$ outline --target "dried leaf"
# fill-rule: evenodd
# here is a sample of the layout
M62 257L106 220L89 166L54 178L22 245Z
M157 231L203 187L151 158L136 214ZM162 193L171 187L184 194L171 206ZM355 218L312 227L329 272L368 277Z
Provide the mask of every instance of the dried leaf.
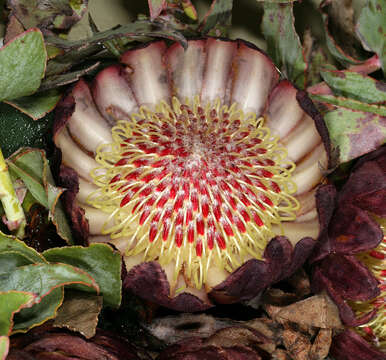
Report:
M292 360L290 356L287 351L286 351L282 349L276 349L276 351L272 354L274 359L277 360Z
M6 28L6 32L4 38L4 44L8 43L10 41L25 31L24 27L23 26L14 15L10 14Z
M292 322L309 327L316 327L324 329L331 329L340 328L342 325L339 318L339 313L337 308L335 305L327 295L323 294L324 295L316 295L283 308L276 314L276 318Z
M285 347L288 351L294 360L310 360L308 355L311 348L311 344L308 338L304 335L295 331L290 328L288 328L283 331L283 342Z
M268 304L264 304L264 307L263 307L265 311L269 316L270 318L275 319L277 314L281 311L282 307L274 305Z
M67 30L80 20L87 9L87 0L79 0L75 1L67 0L9 0L8 5L11 9L13 13L24 26L25 28L38 27L43 30L47 29L52 30L56 29L63 30Z
M256 330L267 338L273 343L278 344L281 342L282 334L283 329L281 325L274 321L270 319L266 318L256 318L242 323L249 328ZM264 347L264 345L261 346Z
M73 331L79 332L83 336L88 339L93 337L95 335L98 322L98 317L102 308L103 300L101 296L86 294L88 293L76 292L72 291L67 293L64 301L62 305L58 310L58 312L53 324L54 327L63 327Z
M253 344L257 346L270 342L271 341L259 332L253 329L248 328L243 326L233 326L225 328L219 330L205 341L205 344L218 346L221 347L230 347L240 345L246 346L250 346ZM272 352L276 346L273 345Z
M332 329L320 329L311 347L309 357L310 355L310 360L322 360L326 358L329 352L332 340Z

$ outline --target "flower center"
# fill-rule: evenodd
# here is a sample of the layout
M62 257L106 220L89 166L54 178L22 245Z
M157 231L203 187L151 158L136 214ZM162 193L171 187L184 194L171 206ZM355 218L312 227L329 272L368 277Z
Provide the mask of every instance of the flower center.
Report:
M231 272L249 258L261 258L267 243L274 235L271 225L295 219L295 212L300 205L292 195L297 189L290 176L296 166L286 158L286 151L270 133L269 129L263 126L264 119L252 114L245 114L234 104L230 107L222 105L219 100L202 107L197 96L192 104L181 104L177 98L173 98L172 107L162 101L153 112L144 106L127 121L119 121L112 130L113 144L99 146L96 159L101 165L92 175L99 190L89 197L89 203L107 212L109 215L102 232L110 234L112 238L127 237L127 256L143 253L144 261L156 260L163 264L175 263L175 277L183 269L185 275L198 289L205 282L208 269L213 265Z

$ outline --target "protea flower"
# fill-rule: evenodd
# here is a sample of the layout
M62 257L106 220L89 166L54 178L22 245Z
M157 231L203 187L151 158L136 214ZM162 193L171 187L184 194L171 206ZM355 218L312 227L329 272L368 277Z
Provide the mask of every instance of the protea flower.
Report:
M74 227L85 233L83 214L72 202L74 197L89 222L89 242L104 241L113 243L124 254L128 274L124 285L141 296L176 309L199 310L209 306L211 298L222 301L251 298L267 286L292 272L305 261L320 230L315 203L315 192L328 166L328 136L323 121L304 92L300 92L287 80L279 80L279 73L270 59L260 50L247 42L210 38L189 41L186 51L178 42L169 47L161 40L127 51L120 59L121 63L106 68L97 75L91 87L83 80L79 81L58 109L54 140L62 152L63 163L61 176L63 183L77 190L68 196L67 207L71 213ZM77 175L79 185L73 178Z

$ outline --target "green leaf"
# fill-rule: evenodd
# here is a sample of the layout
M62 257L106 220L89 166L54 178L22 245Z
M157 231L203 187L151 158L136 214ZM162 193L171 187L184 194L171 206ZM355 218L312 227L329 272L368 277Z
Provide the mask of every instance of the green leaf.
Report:
M225 36L227 33L228 27L230 27L232 22L232 16L233 0L213 0L211 6L202 23L200 26L200 29L203 34L207 34L215 36Z
M326 42L328 50L329 50L333 57L343 64L346 65L352 64L355 65L363 63L363 61L355 59L349 55L344 52L331 35L328 31L326 26Z
M0 336L9 336L11 333L13 325L13 320L14 314L18 312L23 308L32 306L35 298L34 294L26 292L12 291L6 292L0 292Z
M9 0L8 5L21 23L23 24L25 28L38 27L44 29L48 28L49 29L53 28L63 30L67 30L72 27L75 23L79 21L87 9L87 0L45 0L44 4L38 0Z
M324 119L328 129L333 147L337 150L339 158L339 162L342 163L349 161L374 150L386 142L386 117L366 112L348 109L339 108L324 115Z
M92 278L86 273L79 269L66 264L33 264L14 269L11 273L0 274L0 291L7 291L11 290L31 292L37 295L36 304L28 309L23 309L15 318L15 322L14 331L27 331L32 327L39 325L48 320L56 316L56 312L63 300L63 285L80 284L84 286L90 287L97 291L99 290L98 286Z
M14 269L18 267L28 265L32 263L27 257L18 252L12 251L5 251L0 253L0 274L10 272Z
M324 21L324 29L326 44L328 49L333 57L339 62L346 66L362 64L366 60L366 55L355 35L354 20L353 2L340 3L339 1L322 1L318 7L321 12L322 17Z
M25 96L31 95L37 90L44 75L47 57L43 36L39 29L29 29L8 43L0 49L0 100L10 100Z
M151 20L153 20L160 15L160 14L164 9L166 6L167 5L166 0L148 0L148 4L150 12L150 16Z
M300 88L304 88L305 82L305 72L307 67L299 37L296 32L294 25L293 4L279 4L263 3L264 12L262 26L262 30L267 43L267 53L271 56L275 63L282 71L285 77L297 84Z
M8 162L10 170L18 176L25 184L27 188L38 202L49 210L49 217L55 225L60 236L69 243L72 243L72 239L71 230L67 222L64 210L59 199L64 190L55 186L47 160L43 151L38 149L21 149L11 157Z
M30 308L21 309L21 312L15 315L15 324L13 328L14 331L26 331L32 327L39 325L46 321L55 317L58 307L62 304L63 298L63 288L55 288L47 296L43 297L40 301ZM8 271L8 274L14 271L16 267L37 263L46 263L46 260L36 251L32 248L28 247L24 242L14 238L0 234L0 265L1 273Z
M10 105L4 103L0 103L0 133L1 145L3 153L6 158L8 157L17 150L22 147L29 147L46 148L50 131L53 121L53 114L51 113L43 119L35 121Z
M7 336L0 336L0 360L5 360L8 354L9 348L9 337Z
M366 113L381 115L382 117L386 117L386 106L365 103L360 101L349 98L341 97L330 95L312 95L311 98L322 102L332 104L336 106L348 109L357 110Z
M345 97L349 97L369 104L382 103L386 103L386 83L374 79L368 76L351 71L343 71L328 70L320 72L323 79L332 89L336 95L340 95Z
M99 288L96 282L87 273L82 270L66 264L46 264L40 263L38 264L33 264L17 268L10 273L0 274L0 291L7 291L12 290L32 292L38 296L37 302L43 297L47 295L54 289L65 285L76 284L81 284L94 289L98 292Z
M63 189L55 187L56 186L52 185L53 179L50 179L48 185L47 183L48 201L50 209L49 214L49 219L53 222L60 237L64 239L67 243L72 244L73 240L72 236L71 229L68 223L66 214L62 204L59 198L63 192Z
M17 239L13 237L4 235L5 234L0 233L0 254L6 252L15 252L22 255L22 256L30 261L30 263L45 263L46 261L42 255L32 248L27 246L24 242Z
M61 94L56 90L51 90L49 91L43 92L29 96L19 98L11 101L7 101L7 103L13 106L23 113L29 116L33 119L36 120L40 119L55 108L61 97Z
M115 251L107 244L93 244L88 247L75 246L69 247L55 248L46 250L43 254L47 261L54 262L59 262L73 265L84 270L93 277L100 287L100 292L103 296L104 301L104 305L112 307L119 307L121 300L121 256L119 252Z
M48 200L44 185L42 181L43 174L44 168L43 157L39 157L38 154L39 150L35 151L31 150L26 153L20 151L14 155L9 159L8 164L10 171L23 181L27 188L33 196L40 204L46 208L48 208Z
M15 324L13 328L13 333L22 332L26 332L32 328L40 325L47 321L56 317L58 309L63 303L64 293L63 287L59 287L53 289L49 294L43 297L40 301L30 308L23 309L15 315Z
M386 33L386 2L383 0L368 0L366 6L363 8L358 20L357 29L357 33L361 41L363 46L366 50L375 52L378 55L381 62L384 73L386 75L386 47L385 43Z

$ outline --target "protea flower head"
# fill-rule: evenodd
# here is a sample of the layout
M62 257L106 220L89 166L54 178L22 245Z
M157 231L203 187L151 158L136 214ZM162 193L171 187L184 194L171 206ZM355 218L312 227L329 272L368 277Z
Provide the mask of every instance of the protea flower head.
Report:
M262 272L272 272L282 265L292 269L300 262L299 251L291 251L302 238L318 236L319 228L314 196L328 162L325 147L328 140L323 122L304 93L299 91L287 80L279 80L279 74L272 62L263 52L246 42L210 38L189 41L186 51L178 42L169 47L161 40L130 50L121 56L121 64L107 67L97 75L91 87L83 80L79 81L59 108L54 137L56 145L61 149L63 161L62 178L69 177L69 167L77 173L79 185L76 202L84 210L89 226L89 242L105 241L114 243L124 254L128 275L127 286L140 295L154 300L156 278L166 286L166 295L172 298L181 293L188 293L209 304L207 294L226 282L228 290L243 277L248 278L248 269L257 261ZM255 289L280 278L286 272L281 268L282 275L269 273ZM280 250L288 263L273 266L275 255ZM267 250L271 239L283 235L287 238L280 238ZM156 298L162 303L175 308L182 308L171 304ZM72 221L79 223L79 211ZM236 295L239 290L225 291ZM229 276L236 274L230 284ZM311 248L305 245L301 249Z

